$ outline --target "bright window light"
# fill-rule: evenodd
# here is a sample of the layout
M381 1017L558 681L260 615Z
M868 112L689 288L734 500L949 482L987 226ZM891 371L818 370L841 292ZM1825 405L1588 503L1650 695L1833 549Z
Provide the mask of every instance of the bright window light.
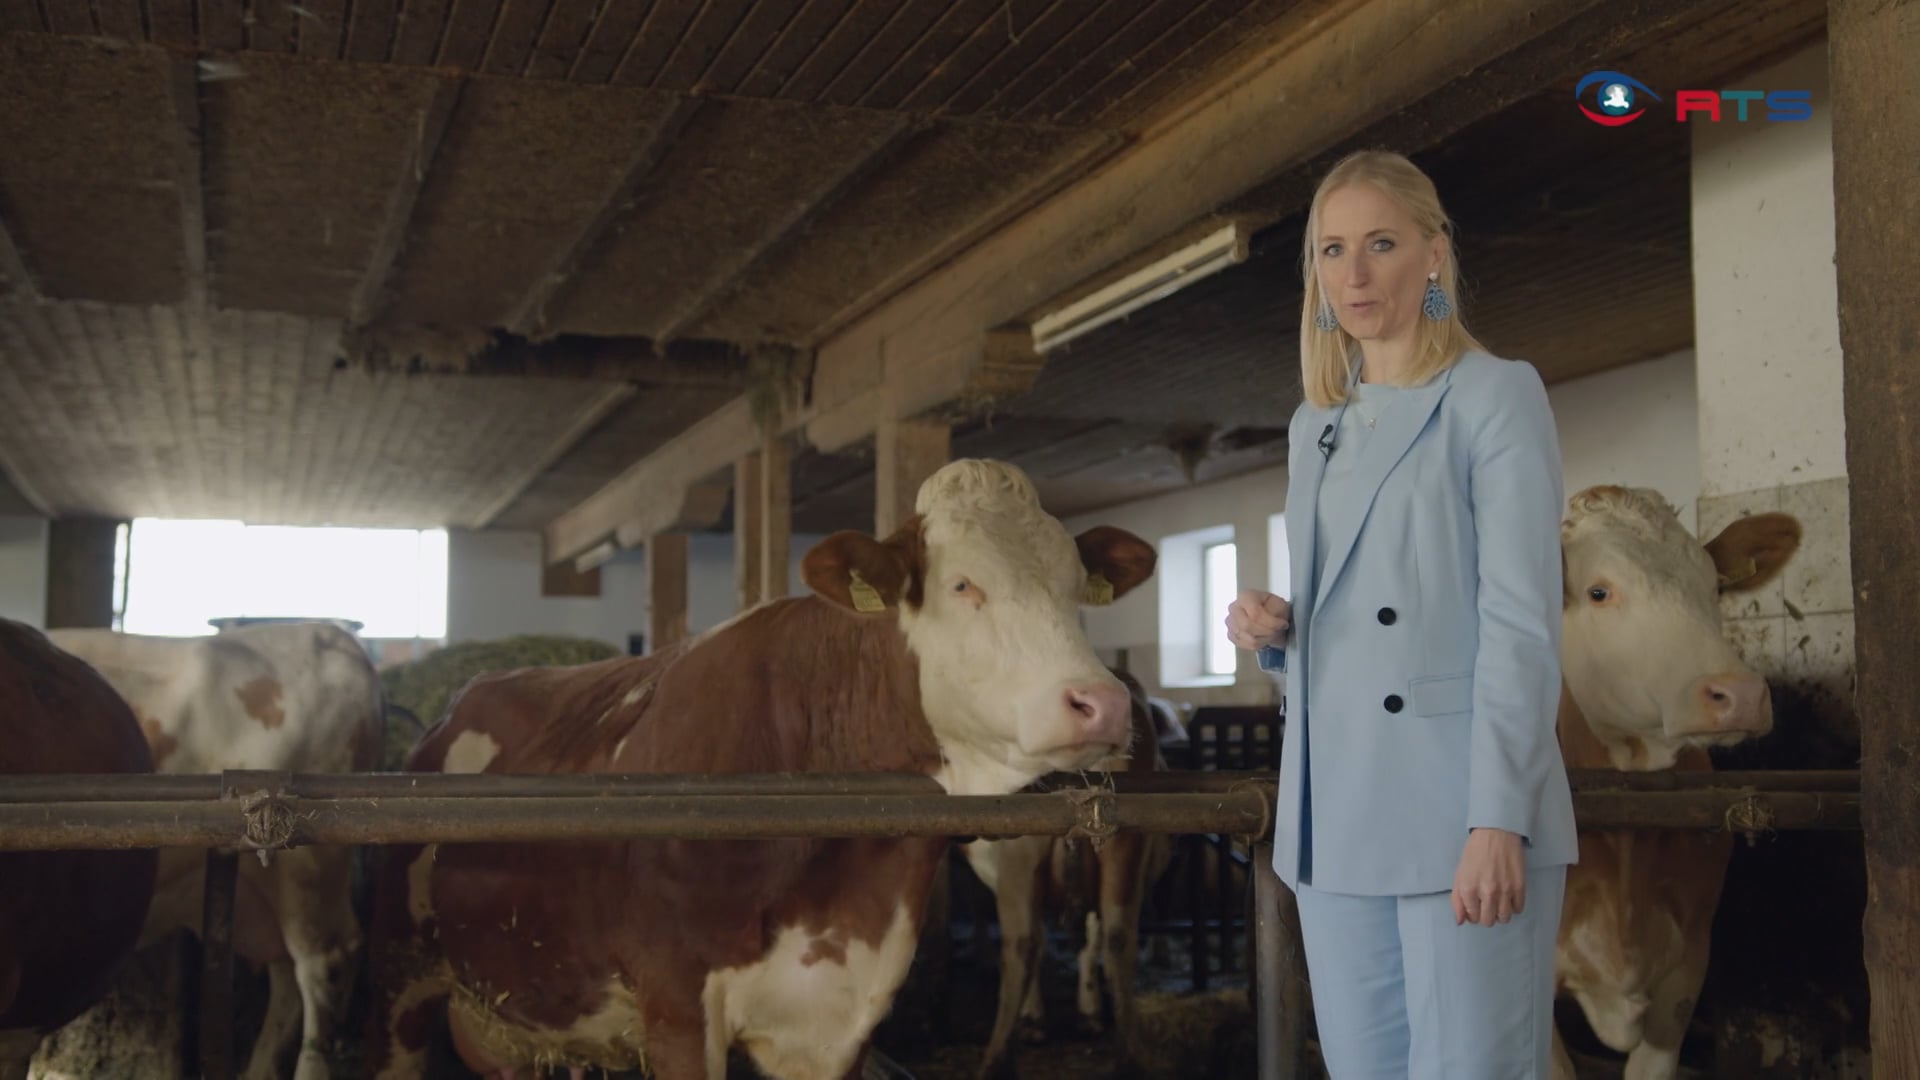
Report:
M1237 595L1237 549L1234 542L1212 544L1203 550L1203 592L1205 599L1203 630L1205 673L1209 675L1231 675L1236 672L1237 660L1235 647L1225 631L1225 613Z
M335 618L359 621L363 638L445 638L448 548L445 530L423 530L249 526L237 521L136 519L128 539L123 630L133 633L191 637L215 632L210 620L233 617Z

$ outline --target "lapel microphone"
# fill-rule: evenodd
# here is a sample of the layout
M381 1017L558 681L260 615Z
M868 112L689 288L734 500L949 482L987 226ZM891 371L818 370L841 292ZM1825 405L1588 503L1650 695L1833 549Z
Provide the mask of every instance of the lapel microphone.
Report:
M1336 446L1334 438L1335 424L1328 423L1317 441L1318 446L1323 455L1323 460L1330 460L1330 456Z

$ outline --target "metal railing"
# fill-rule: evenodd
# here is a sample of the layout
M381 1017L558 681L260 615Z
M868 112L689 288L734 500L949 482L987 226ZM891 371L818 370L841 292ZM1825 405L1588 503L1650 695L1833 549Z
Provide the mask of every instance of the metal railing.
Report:
M647 838L712 839L948 836L989 838L1037 835L1101 838L1120 832L1241 835L1253 841L1255 969L1252 986L1262 1080L1304 1075L1307 989L1293 898L1272 873L1268 832L1276 785L1270 771L1057 774L1011 796L947 795L928 777L906 774L579 775L309 774L238 770L210 775L60 775L0 777L0 851L194 847L211 848L204 904L207 984L201 1017L207 1078L231 1077L231 923L236 855L318 844L602 841ZM1859 774L1851 771L1647 773L1577 770L1570 774L1580 826L1725 830L1753 837L1774 830L1860 828Z

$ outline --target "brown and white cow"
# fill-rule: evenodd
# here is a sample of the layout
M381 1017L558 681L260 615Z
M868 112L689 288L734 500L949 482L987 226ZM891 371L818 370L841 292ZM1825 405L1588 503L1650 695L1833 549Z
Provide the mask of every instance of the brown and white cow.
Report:
M134 948L154 890L157 858L152 849L109 851L0 852L0 1080L21 1080L42 1038L96 1004ZM0 618L0 774L138 774L152 772L151 755L130 709L103 679L82 661L55 648L38 629Z
M1087 768L1126 748L1129 695L1093 654L1076 617L1090 584L1116 598L1150 578L1156 558L1149 544L1119 529L1095 528L1074 537L1042 509L1028 477L1008 464L966 459L944 466L919 488L915 515L887 538L840 531L810 549L802 565L811 594L764 603L690 642L645 657L487 675L470 682L409 757L408 770L515 773L741 773L898 771L931 775L951 794L1009 794L1052 770ZM948 841L916 838L456 845L387 848L373 935L376 1015L367 1053L370 1077L419 1077L434 1018L446 1015L459 1055L477 1072L506 1078L527 1067L630 1068L642 1060L658 1080L721 1080L734 1046L775 1079L830 1080L860 1074L868 1040L908 971L926 898Z
M1723 633L1718 594L1756 589L1774 578L1798 548L1801 526L1790 516L1771 512L1737 519L1703 546L1684 528L1663 498L1653 491L1600 485L1573 495L1562 529L1564 576L1560 746L1568 768L1711 770L1707 747L1729 745L1771 731L1772 715L1767 682L1745 664ZM1665 829L1581 829L1578 865L1569 870L1557 954L1558 990L1576 999L1599 1039L1628 1057L1626 1075L1643 1080L1675 1077L1681 1043L1707 969L1711 929L1734 839L1730 833ZM1573 1080L1574 1068L1556 1030L1554 1080Z
M330 622L247 625L209 636L182 638L134 635L102 630L58 630L50 634L59 645L92 663L131 704L151 749L157 773L191 774L240 769L325 773L373 770L377 765L384 705L382 686L366 652L349 632ZM277 1060L298 1041L295 1080L326 1080L326 1051L347 1010L363 933L352 903L353 848L328 845L275 852L265 867L254 857L239 860L233 931L235 953L268 973L270 1000L244 1076L256 1080L280 1076ZM202 920L205 850L163 849L158 887L143 935L143 945L183 928L198 934Z
M1012 1040L1017 1026L1044 1023L1040 984L1046 917L1050 912L1084 913L1084 935L1078 956L1076 1004L1083 1029L1096 1034L1103 1027L1102 975L1113 1002L1114 1032L1124 1054L1132 1050L1138 927L1144 895L1169 866L1172 844L1163 834L1122 833L1095 844L1046 836L973 841L962 848L973 871L994 894L1001 939L999 992L995 1022L980 1069L982 1077L1012 1074ZM1168 767L1159 749L1158 731L1173 720L1157 718L1143 687L1130 674L1115 672L1130 692L1132 741L1129 751L1096 764L1101 772L1162 772Z

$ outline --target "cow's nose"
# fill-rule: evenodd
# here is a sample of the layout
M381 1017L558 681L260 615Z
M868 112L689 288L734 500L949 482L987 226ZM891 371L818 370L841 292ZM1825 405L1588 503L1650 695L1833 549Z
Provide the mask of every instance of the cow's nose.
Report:
M1065 703L1077 726L1085 742L1123 746L1127 743L1130 699L1124 687L1110 683L1091 683L1066 688Z
M1704 676L1696 685L1696 700L1702 716L1710 728L1723 731L1741 731L1763 733L1770 730L1772 720L1770 696L1765 678L1749 673Z

